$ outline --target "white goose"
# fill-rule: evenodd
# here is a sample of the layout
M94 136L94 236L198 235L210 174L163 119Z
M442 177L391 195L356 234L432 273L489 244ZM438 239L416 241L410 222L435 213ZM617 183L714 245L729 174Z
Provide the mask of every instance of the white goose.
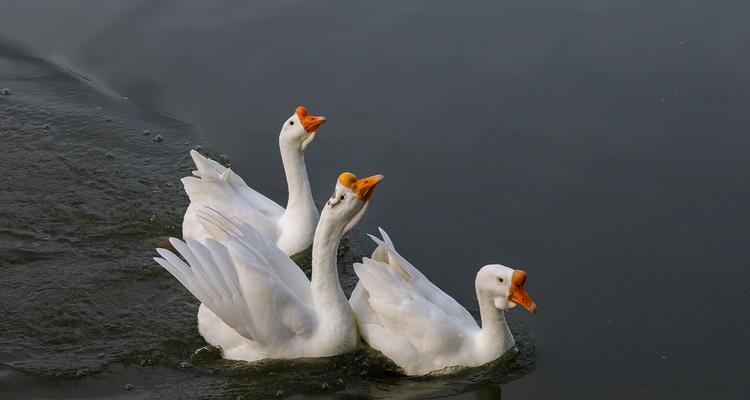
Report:
M398 253L386 232L380 229L384 241L370 236L378 245L372 256L353 266L360 280L353 292L350 301L357 318L360 331L364 340L372 347L380 351L400 366L407 375L423 375L431 373L448 373L458 368L479 366L498 358L514 345L514 339L505 321L504 310L520 304L531 312L536 312L536 306L523 287L526 277L525 272L500 265L486 265L477 272L475 283L482 324L481 329L469 312L456 301L433 284L411 264Z
M383 177L378 175L358 180L352 173L343 173L339 178L333 195L324 207L315 232L312 253L312 277L311 281L283 251L248 224L241 225L218 213L204 210L197 213L202 222L224 232L226 237L224 244L208 236L203 244L191 238L184 242L170 237L170 242L185 259L187 264L169 250L157 249L162 258L154 259L176 278L202 303L198 315L198 330L208 343L220 347L226 359L253 361L268 358L288 358L333 356L354 350L359 342L355 317L340 286L336 261L338 244L343 234L357 223L367 209L373 189Z
M214 226L202 224L197 211L206 206L250 225L277 245L284 253L291 255L301 252L310 246L319 215L312 196L304 159L304 151L315 138L317 128L327 120L323 117L309 115L305 107L296 107L295 113L283 124L279 136L279 145L288 186L288 201L286 209L248 186L240 176L216 162L205 157L196 151L190 151L197 168L193 173L196 177L186 177L181 180L191 201L183 220L183 238L203 242L208 236L223 242L225 234Z

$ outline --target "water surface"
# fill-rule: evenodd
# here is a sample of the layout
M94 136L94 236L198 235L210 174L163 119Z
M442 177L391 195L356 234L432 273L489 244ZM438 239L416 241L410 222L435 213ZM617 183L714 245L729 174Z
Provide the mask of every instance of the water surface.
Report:
M0 38L26 46L29 52L73 68L136 103L192 124L193 134L178 126L163 143L171 146L173 137L209 139L231 157L233 168L274 199L283 199L285 187L276 145L278 127L298 103L330 118L306 156L316 200L326 199L335 176L343 169L387 175L360 227L370 233L384 226L405 254L437 284L468 307L474 306L473 276L482 265L495 262L524 268L529 274L528 289L542 309L538 316L512 311L530 330L535 346L535 371L500 387L505 398L668 398L740 397L748 348L744 336L750 325L743 307L748 301L748 132L750 98L749 5L739 1L708 2L696 1L623 2L578 0L566 2L425 2L280 1L269 4L174 2L37 2L8 4L0 15ZM184 152L192 142L167 157L155 154L154 174L162 163L189 168ZM26 237L16 239L28 248L23 258L55 250ZM165 174L162 182L179 197L179 185ZM165 282L150 294L163 297L173 285ZM106 254L112 240L108 231L97 251ZM104 150L123 138L101 138ZM104 202L92 192L77 201ZM128 116L136 132L147 122ZM27 200L35 213L44 213L41 204ZM158 381L158 367L142 374ZM169 207L157 197L149 207ZM163 337L182 337L176 332L159 332ZM147 254L150 243L132 253ZM143 154L154 148L146 139Z

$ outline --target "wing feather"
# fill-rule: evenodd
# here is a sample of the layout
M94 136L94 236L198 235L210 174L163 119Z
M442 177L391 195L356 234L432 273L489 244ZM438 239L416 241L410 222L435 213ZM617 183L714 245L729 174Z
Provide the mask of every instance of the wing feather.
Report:
M307 303L299 298L276 273L276 268L267 262L271 259L266 253L269 247L266 242L261 246L252 246L252 242L245 241L246 237L229 236L226 245L210 238L206 239L205 245L193 240L185 242L173 238L169 240L187 263L168 250L156 249L161 257L154 259L166 269L198 299L229 326L245 337L263 344L268 344L311 332L316 320L314 312ZM265 240L262 236L245 231L252 240Z
M401 365L410 365L416 363L429 363L441 354L442 349L458 347L466 328L460 319L454 318L430 300L428 295L420 291L413 280L405 277L389 264L366 258L361 263L355 264L355 272L359 277L363 295L352 304L361 321L360 328L366 341ZM476 326L476 322L472 321L469 327Z
M352 296L352 305L358 317L363 336L368 342L401 365L413 366L418 364L430 371L433 362L439 363L439 359L446 348L459 348L467 331L480 328L466 309L432 283L415 267L397 252L391 238L381 229L382 240L372 236L379 249L373 254L377 259L366 258L353 266L360 280Z
M189 183L185 186L191 186L191 191L197 195L206 193L208 189L216 189L217 186L223 189L222 192L236 197L268 217L278 218L283 214L284 208L277 203L251 188L245 183L243 179L229 168L227 168L215 161L205 157L195 150L191 150L190 154L196 166L197 170L192 174L201 179L193 178L187 178ZM205 188L200 185L208 185Z
M207 223L223 231L230 232L232 236L242 239L240 241L257 260L254 262L266 264L273 268L278 278L282 280L286 286L294 292L296 296L306 303L311 304L310 282L302 270L274 243L269 240L252 226L220 211L206 207L197 210L198 215Z
M386 251L388 255L388 265L398 270L403 270L407 275L405 278L410 281L414 291L421 293L427 300L444 310L449 315L453 318L458 319L465 323L477 323L469 312L454 299L436 286L405 258L398 253L391 239L383 229L379 229L385 241L381 240L374 236L369 235L372 240Z

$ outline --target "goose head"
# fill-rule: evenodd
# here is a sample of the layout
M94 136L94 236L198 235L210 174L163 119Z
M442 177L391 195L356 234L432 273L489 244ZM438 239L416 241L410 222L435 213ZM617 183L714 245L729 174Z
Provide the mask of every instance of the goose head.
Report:
M322 116L318 116L310 115L306 107L300 106L296 108L295 113L286 120L282 126L279 139L281 144L285 144L297 148L303 152L309 144L314 140L316 132L319 126L326 122L326 118Z
M532 313L537 313L537 306L525 289L526 274L523 270L510 268L496 264L483 266L477 274L476 280L476 284L478 295L491 297L496 308L503 310L512 308L519 304Z
M375 175L365 178L359 179L355 174L348 172L344 172L339 176L333 193L325 205L321 213L321 218L331 219L341 223L344 228L342 232L346 232L356 225L364 214L376 185L384 179L383 175Z

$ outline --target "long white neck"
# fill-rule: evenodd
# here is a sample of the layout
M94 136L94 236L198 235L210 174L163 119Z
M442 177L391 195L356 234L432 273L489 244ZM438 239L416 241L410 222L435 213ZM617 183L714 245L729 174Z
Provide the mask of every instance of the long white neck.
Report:
M514 340L506 322L504 311L496 308L492 297L477 290L477 297L479 304L481 319L481 332L479 345L482 354L491 360L497 358L514 345Z
M344 323L353 318L352 311L341 287L337 269L337 254L339 242L344 232L344 227L327 217L325 208L315 231L312 250L312 266L311 289L313 301L322 324L329 323L337 325Z
M279 144L281 153L282 161L288 186L288 200L284 214L284 219L291 217L296 220L313 217L317 221L318 213L313 200L304 158L304 154L299 145L290 144L280 140Z

